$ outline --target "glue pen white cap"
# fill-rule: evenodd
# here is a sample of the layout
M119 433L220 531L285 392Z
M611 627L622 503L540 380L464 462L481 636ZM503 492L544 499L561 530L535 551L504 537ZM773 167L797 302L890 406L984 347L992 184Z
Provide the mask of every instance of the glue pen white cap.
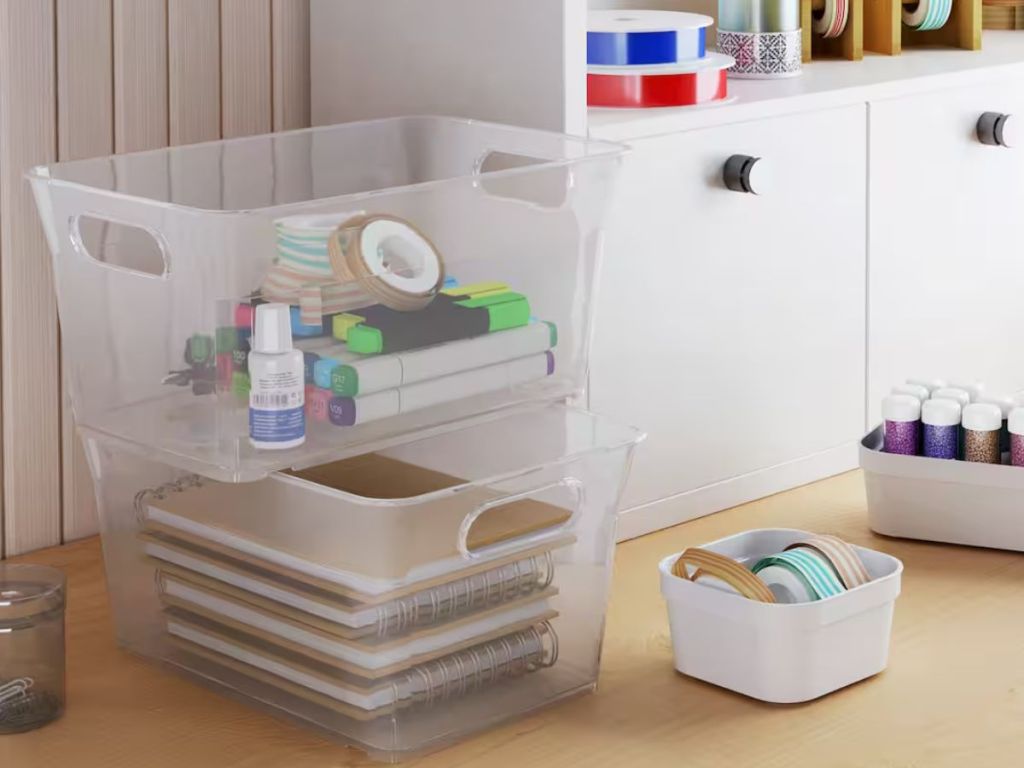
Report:
M934 426L954 426L961 424L961 413L962 409L960 403L954 400L939 398L932 398L922 403L922 423Z
M944 379L938 378L909 378L906 382L907 384L923 386L931 392L948 386L948 382Z
M921 400L911 395L896 394L885 397L882 404L883 417L886 421L903 422L910 422L919 420L921 412Z
M291 351L293 347L291 328L290 311L287 305L279 303L269 303L256 306L253 340L251 348L253 352L268 354L278 354Z
M984 395L985 385L982 381L969 380L951 380L950 387L963 390L969 393L972 402L976 402Z
M932 397L936 398L953 399L960 403L961 407L965 407L971 402L970 397L970 393L962 389L950 387L944 387L932 392Z
M1004 420L1008 418L1015 405L1013 398L1007 396L993 395L987 395L983 394L977 402L994 405L1000 408Z
M1010 433L1020 435L1024 435L1024 407L1016 407L1010 414L1008 422L1008 428Z
M975 403L964 408L962 418L962 425L965 430L978 431L991 431L1000 430L1002 423L1002 414L999 408L993 404Z
M927 387L920 385L908 383L894 386L892 389L892 394L912 395L923 402L930 398L930 391Z

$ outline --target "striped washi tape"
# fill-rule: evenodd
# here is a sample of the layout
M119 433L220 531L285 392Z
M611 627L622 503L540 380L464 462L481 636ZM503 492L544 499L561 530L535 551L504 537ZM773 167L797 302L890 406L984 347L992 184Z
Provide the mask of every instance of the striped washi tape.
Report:
M711 53L704 58L683 64L634 67L589 67L587 78L587 93L588 105L594 107L643 108L692 106L722 100L727 97L727 83L726 70L734 65L734 58L723 54Z
M790 570L804 581L815 599L823 599L843 593L845 589L836 574L823 556L812 550L796 549L763 558L753 566L752 572L756 574L770 566L781 566Z
M806 540L795 543L786 548L786 552L802 548L806 548L816 551L828 561L841 581L848 590L867 583L871 580L869 573L853 547L835 536L825 535L817 535Z
M904 7L902 14L904 24L919 31L937 30L946 24L950 16L952 8L952 0L918 0L917 7Z
M699 14L663 11L591 11L588 16L587 65L615 66L667 64L703 58L706 51L706 30L714 22L711 17Z
M812 25L813 31L825 38L836 38L841 36L847 25L850 7L849 0L824 0L824 8L819 12L814 12L812 19Z
M769 587L753 573L734 560L709 550L692 547L685 550L674 563L672 570L673 575L684 579L695 580L704 574L720 580L731 587L742 596L759 602L774 603L775 599ZM696 569L692 576L687 573L687 566L692 566Z

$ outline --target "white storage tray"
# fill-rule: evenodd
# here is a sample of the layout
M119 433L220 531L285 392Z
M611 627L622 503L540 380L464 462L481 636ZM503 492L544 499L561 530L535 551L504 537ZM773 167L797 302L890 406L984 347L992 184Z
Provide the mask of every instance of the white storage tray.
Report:
M828 599L800 604L766 604L674 576L671 572L679 552L660 561L662 594L667 600L676 667L681 673L761 700L776 703L794 703L812 700L883 671L887 664L894 603L900 591L902 563L889 555L859 547L855 548L873 581ZM702 546L745 564L775 553L814 534L792 529L762 529L747 531Z
M873 531L890 536L1011 550L1024 551L1024 468L883 453L883 427L879 427L866 435L860 445L860 465L864 472L870 526Z

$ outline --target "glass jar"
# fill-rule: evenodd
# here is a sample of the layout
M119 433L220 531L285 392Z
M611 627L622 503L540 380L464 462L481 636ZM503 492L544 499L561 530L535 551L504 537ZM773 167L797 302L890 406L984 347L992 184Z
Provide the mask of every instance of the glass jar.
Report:
M0 562L0 734L27 731L56 720L63 713L65 697L65 607L66 579L62 572L49 567L24 564L7 564Z

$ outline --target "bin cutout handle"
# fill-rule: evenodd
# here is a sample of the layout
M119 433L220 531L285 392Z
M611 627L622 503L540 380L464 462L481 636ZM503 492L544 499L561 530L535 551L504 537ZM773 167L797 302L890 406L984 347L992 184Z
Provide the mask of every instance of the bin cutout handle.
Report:
M145 277L166 278L169 272L168 246L160 234L147 226L127 223L95 214L82 214L71 219L70 236L73 249L81 256L102 267Z
M566 477L558 481L510 495L503 496L483 503L466 515L459 527L457 547L464 559L475 559L498 556L518 551L549 539L575 526L582 512L584 499L583 483L576 478ZM545 493L550 498L553 494L558 501L540 499Z

